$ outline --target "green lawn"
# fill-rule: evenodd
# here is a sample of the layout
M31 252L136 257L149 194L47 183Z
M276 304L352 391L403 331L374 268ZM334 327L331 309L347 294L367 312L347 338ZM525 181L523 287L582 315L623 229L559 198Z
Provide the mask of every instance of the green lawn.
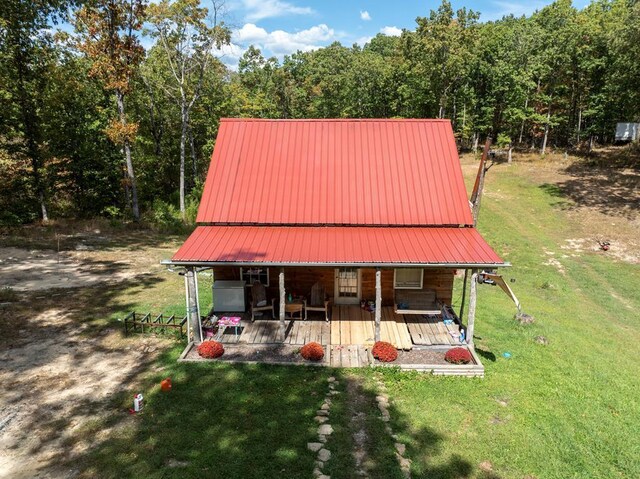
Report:
M488 196L483 199L480 228L487 239L514 266L505 271L526 311L536 317L534 325L522 326L512 319L516 308L498 288L480 285L476 327L476 343L487 370L485 379L446 378L387 370L331 371L323 368L177 363L180 345L163 355L148 379L147 404L143 415L122 419L122 412L113 413L117 427L78 464L86 477L149 478L190 477L295 478L312 477L314 454L306 449L306 442L315 440L314 411L320 406L327 389L326 377L334 373L339 380L341 393L334 401L331 420L335 431L328 444L334 454L324 470L334 478L355 478L350 400L345 386L351 381L364 383L359 400L366 417L368 466L372 478L402 477L393 454L393 440L386 434L373 400L375 376L383 378L391 398L392 428L407 445L413 477L436 478L472 477L485 478L640 478L640 366L639 355L640 267L614 261L607 255L593 252L577 254L562 248L566 239L578 237L583 230L562 210L552 188L543 187L517 165L493 167L487 180ZM116 304L155 309L163 297L179 310L183 300L180 280L167 278L144 289L121 293L131 297ZM167 395L158 390L158 381L167 375L174 379L174 389ZM547 337L550 345L544 346L533 341L538 334ZM128 395L117 408L119 412L129 402ZM556 257L562 268L546 262Z

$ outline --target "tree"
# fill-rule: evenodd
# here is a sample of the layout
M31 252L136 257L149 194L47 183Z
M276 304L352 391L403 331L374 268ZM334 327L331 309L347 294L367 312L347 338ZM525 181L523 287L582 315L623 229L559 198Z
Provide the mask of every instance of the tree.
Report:
M160 75L153 75L156 84L179 105L181 121L180 152L180 183L179 188L180 198L179 202L181 215L185 218L185 168L186 146L190 130L190 114L201 94L205 75L213 60L213 50L230 43L230 31L220 19L224 5L221 0L212 0L212 17L208 21L209 10L200 6L199 0L161 0L160 2L149 7L149 21L153 26L151 36L157 39L165 54L169 70L164 78Z
M40 219L48 222L48 214L46 202L46 182L43 176L46 157L43 147L41 116L43 95L48 78L47 71L54 57L52 41L52 36L48 30L49 21L56 21L57 15L69 4L64 0L45 0L37 2L18 0L5 0L0 11L0 45L3 81L0 87L2 97L11 103L9 111L2 111L2 135L9 135L7 148L9 156L23 155L27 157L31 165L32 180L39 206Z
M89 73L100 80L107 91L113 91L116 101L118 117L112 121L106 131L107 136L115 143L123 145L127 182L125 186L126 192L130 187L133 217L137 222L140 217L137 188L131 152L131 145L135 140L138 124L128 119L125 106L125 100L131 89L133 78L144 56L144 50L139 41L138 34L144 22L146 5L144 0L93 0L81 8L76 14L75 27L80 36L79 47L93 62Z

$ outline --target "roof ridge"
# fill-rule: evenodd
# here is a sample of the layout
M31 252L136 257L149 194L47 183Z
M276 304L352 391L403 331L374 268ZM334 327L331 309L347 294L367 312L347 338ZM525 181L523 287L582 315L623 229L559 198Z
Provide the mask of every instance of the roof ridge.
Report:
M292 122L290 123L297 122L450 122L451 120L447 119L425 118L323 118L285 119L251 118L244 118L224 117L219 120L226 122Z

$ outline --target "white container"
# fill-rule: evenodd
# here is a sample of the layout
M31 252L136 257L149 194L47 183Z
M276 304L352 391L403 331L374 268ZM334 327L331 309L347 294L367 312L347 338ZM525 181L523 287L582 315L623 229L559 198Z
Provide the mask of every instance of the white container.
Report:
M213 286L213 296L214 312L245 312L245 282L243 281L215 280Z
M142 409L143 405L143 396L142 394L138 394L134 396L134 412L138 412Z

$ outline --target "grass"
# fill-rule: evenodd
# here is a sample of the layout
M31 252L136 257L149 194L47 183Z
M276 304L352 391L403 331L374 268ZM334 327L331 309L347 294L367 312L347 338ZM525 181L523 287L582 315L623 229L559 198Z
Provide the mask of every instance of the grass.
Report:
M161 357L147 381L147 406L141 416L123 417L122 410L130 405L128 396L112 408L111 418L84 431L93 436L100 427L109 431L105 439L96 443L78 464L84 477L181 477L310 478L315 454L306 449L306 443L315 440L314 414L326 392L326 376L334 373L341 383L341 393L333 401L331 421L336 431L327 444L333 454L324 471L336 479L354 477L352 407L353 396L346 389L351 380L363 385L359 401L367 426L370 477L401 477L393 452L393 442L385 433L374 400L376 376L384 381L391 397L392 428L407 446L407 455L412 461L412 476L428 478L640 478L640 380L639 344L640 268L595 252L577 253L567 248L567 239L586 236L589 231L564 209L557 188L536 181L525 167L517 164L492 167L486 181L487 195L483 201L479 228L487 239L514 267L504 271L527 312L536 318L534 325L522 326L513 319L515 308L498 288L481 284L476 322L476 344L486 366L485 379L446 378L389 370L332 371L320 368L176 363L179 345ZM130 309L158 311L182 311L184 300L181 279L169 275L142 288L132 284L110 299L112 318ZM171 375L175 388L168 394L159 392L159 379ZM201 298L206 298L210 285L201 278ZM540 334L549 340L547 347L533 341ZM460 282L454 295L460 298Z
M313 468L314 454L306 449L306 443L315 439L314 414L322 403L328 370L315 368L287 368L262 365L240 365L232 367L218 363L176 363L180 350L178 346L160 358L165 368L148 379L145 409L141 414L123 419L121 411L130 404L128 398L113 414L119 428L82 460L82 477L125 478L176 478L233 477L259 478L272 477L306 477ZM159 381L166 376L172 377L173 388L169 394L159 391Z

